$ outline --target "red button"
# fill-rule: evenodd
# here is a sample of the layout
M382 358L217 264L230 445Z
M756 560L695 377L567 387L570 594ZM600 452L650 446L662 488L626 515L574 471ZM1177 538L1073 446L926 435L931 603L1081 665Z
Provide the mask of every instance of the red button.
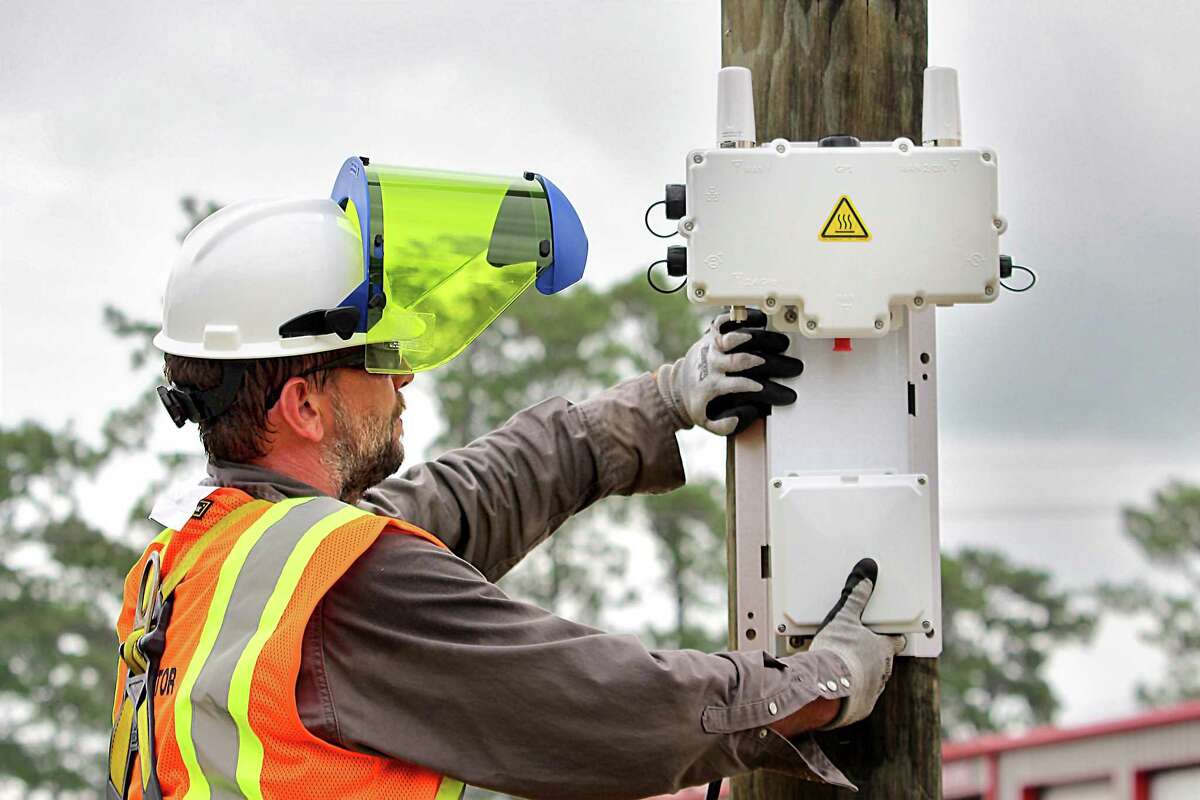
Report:
M852 352L852 343L850 338L835 338L834 340L833 351L838 352Z

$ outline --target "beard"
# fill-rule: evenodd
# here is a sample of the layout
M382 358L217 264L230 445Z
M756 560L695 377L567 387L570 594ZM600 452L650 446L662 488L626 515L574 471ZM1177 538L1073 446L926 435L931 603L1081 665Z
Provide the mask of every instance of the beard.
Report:
M323 455L324 462L340 491L338 496L343 502L355 503L365 491L392 475L404 462L404 446L394 432L395 424L405 407L402 397L398 395L393 412L355 418L334 394L331 398L335 433Z

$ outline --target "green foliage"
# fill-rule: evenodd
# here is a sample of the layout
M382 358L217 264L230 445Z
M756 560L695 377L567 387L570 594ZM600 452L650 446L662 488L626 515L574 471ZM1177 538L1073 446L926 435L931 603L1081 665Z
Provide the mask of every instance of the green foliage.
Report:
M1125 585L1105 585L1101 596L1112 608L1147 618L1152 627L1142 634L1142 639L1159 649L1167 658L1167 673L1156 683L1140 682L1137 689L1139 701L1147 705L1162 705L1200 697L1200 610L1195 599L1200 595L1200 487L1173 482L1155 494L1149 507L1144 509L1133 507L1122 509L1125 532L1151 563L1162 570L1167 579L1153 586L1143 581Z
M144 447L159 409L156 387L160 357L150 344L158 323L138 320L109 306L102 317L107 328L130 347L130 367L146 381L127 406L112 410L101 427L98 445L89 444L70 429L56 430L31 422L0 430L0 638L4 643L0 670L0 787L14 787L21 795L96 796L103 779L102 752L107 748L116 666L115 620L125 575L141 550L124 542L143 539L151 527L145 518L151 498L183 464L194 465L194 458L183 453L160 456L161 473L147 477L147 491L131 511L126 530L104 532L84 518L78 499L81 486L128 454ZM180 201L189 229L220 206L188 197Z
M1086 641L1094 631L1097 615L1073 602L1071 593L1055 590L1049 572L1016 565L998 552L968 548L942 558L942 582L944 645L941 663L943 733L952 738L1050 722L1059 705L1044 675L1048 654L1065 643Z
M117 446L110 442L98 450L68 431L54 431L28 421L12 429L0 429L0 589L0 640L5 642L0 667L0 705L6 712L0 719L0 776L21 784L26 794L39 790L57 795L77 793L99 784L99 754L110 719L116 643L113 627L121 581L137 555L134 549L108 537L81 517L74 496L78 483L92 477Z

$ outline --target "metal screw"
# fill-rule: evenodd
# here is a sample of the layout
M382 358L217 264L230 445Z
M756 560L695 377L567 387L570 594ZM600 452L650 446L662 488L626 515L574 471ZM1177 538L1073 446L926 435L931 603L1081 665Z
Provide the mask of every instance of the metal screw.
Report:
M913 302L914 306L920 307L924 305L924 298L920 296L915 296Z
M782 153L781 154L786 152L786 147L783 143L776 145L776 149L778 153Z
M990 162L993 156L988 152L983 152L981 158L986 162Z
M990 295L994 294L994 287L993 287L989 285L985 287L985 294L990 296Z
M780 480L776 480L772 482L772 486L777 489L782 488L782 481Z
M798 319L798 313L794 308L790 308L785 311L784 318L787 323L795 323Z
M806 321L806 328L811 331L817 329L817 322L813 320Z
M777 626L777 631L781 634L785 633L786 631L786 625L782 623Z
M703 298L706 294L706 290L701 287L697 287L693 293L695 297L699 298Z
M1001 219L995 218L993 221L993 225L998 231L1003 227L1003 223Z
M923 477L919 477L918 480L919 485L924 485L927 483L927 479Z
M885 324L882 319L876 319L874 325L877 330L882 330Z
M699 153L695 153L692 158L694 164L699 164L703 162L703 155Z
M899 150L902 152L906 152L910 149L907 143L901 143L899 146Z
M923 620L921 624L923 629L927 631L932 629L934 624L929 620Z
M771 308L775 307L777 300L773 297L767 297L764 302L767 307Z
M690 220L683 222L683 228L688 231L692 231L694 228L694 222Z

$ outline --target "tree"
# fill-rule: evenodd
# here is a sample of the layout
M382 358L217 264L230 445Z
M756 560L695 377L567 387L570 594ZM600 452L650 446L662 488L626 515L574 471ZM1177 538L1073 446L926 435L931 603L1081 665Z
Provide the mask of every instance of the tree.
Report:
M1163 571L1167 577L1152 586L1143 581L1124 585L1106 584L1101 595L1114 609L1142 616L1150 621L1151 627L1142 633L1142 639L1159 649L1167 658L1166 674L1156 682L1140 682L1137 691L1139 702L1148 705L1161 705L1200 697L1200 611L1195 600L1200 594L1200 487L1174 482L1156 492L1148 508L1126 507L1122 511L1125 532L1149 562Z
M24 796L77 794L100 783L99 754L107 743L106 731L110 721L116 645L113 627L123 577L138 555L134 549L106 535L82 517L76 495L78 483L92 477L120 449L127 445L121 423L107 425L103 445L92 448L68 429L55 431L29 421L13 428L0 429L0 591L0 635L4 642L0 671L0 785L18 786Z
M0 607L0 635L4 642L0 675L0 788L11 787L23 796L94 796L103 779L102 753L107 748L116 668L115 622L125 575L137 558L152 526L146 519L150 499L175 470L195 457L184 453L159 456L164 469L130 513L127 527L119 531L102 531L86 518L79 502L80 485L119 465L125 455L143 448L160 404L153 388L158 383L158 358L150 343L158 324L136 320L111 306L104 311L104 324L119 339L130 342L130 367L147 382L127 405L109 412L96 445L90 444L68 427L59 431L31 422L0 430ZM191 228L218 206L185 198L181 203Z
M1096 615L1073 601L1068 593L1054 589L1049 572L1016 565L998 552L969 548L942 557L942 581L944 644L941 658L943 735L956 738L1052 721L1059 704L1045 676L1046 659L1056 645L1086 641L1095 629Z

